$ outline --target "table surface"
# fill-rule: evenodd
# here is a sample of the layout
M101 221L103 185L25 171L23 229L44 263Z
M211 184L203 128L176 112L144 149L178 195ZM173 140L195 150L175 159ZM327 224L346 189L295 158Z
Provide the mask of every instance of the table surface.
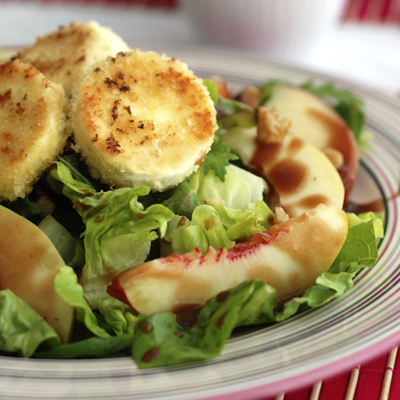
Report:
M139 47L142 42L154 41L187 45L197 44L204 45L210 44L196 30L189 19L180 8L147 8L143 6L111 5L95 3L86 4L13 1L0 2L0 47L17 47L32 44L38 36L54 30L75 20L85 21L94 19L104 26L109 26L116 32L132 47ZM393 95L400 95L400 25L393 24L342 22L325 39L315 50L312 55L287 57L284 60L300 66L352 80L364 85L375 87ZM317 399L327 400L343 399L396 399L400 389L400 363L396 362L395 351L353 370L306 388L290 393L279 395L277 399L294 400ZM380 398L382 385L388 377L392 380L392 393ZM357 391L352 391L357 386Z

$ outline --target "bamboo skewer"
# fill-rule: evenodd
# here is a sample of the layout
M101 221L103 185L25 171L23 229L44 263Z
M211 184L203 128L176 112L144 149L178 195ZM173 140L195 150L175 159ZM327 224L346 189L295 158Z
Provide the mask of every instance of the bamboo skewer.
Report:
M357 385L360 371L360 366L358 366L352 370L350 376L344 400L353 400L354 398Z
M322 381L319 381L313 385L309 399L310 400L318 400L319 398L322 386Z
M385 371L381 387L380 393L379 400L389 400L390 391L392 382L397 355L398 351L398 346L389 353L386 363ZM358 382L360 373L360 365L351 371L345 395L344 400L354 400ZM319 400L321 392L323 381L319 381L313 385L310 394L309 400ZM285 393L282 393L276 396L274 400L285 400Z
M393 374L393 370L395 365L397 354L397 352L398 348L396 347L389 353L387 361L383 380L382 384L381 389L379 400L388 400L389 397L392 380Z

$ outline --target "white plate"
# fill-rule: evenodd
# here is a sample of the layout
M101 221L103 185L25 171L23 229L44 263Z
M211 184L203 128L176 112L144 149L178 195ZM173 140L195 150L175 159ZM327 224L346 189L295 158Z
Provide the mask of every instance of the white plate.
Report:
M276 394L303 386L351 368L396 346L400 340L400 230L396 228L399 214L400 138L400 102L379 92L274 61L255 55L212 48L167 46L147 43L140 47L145 50L156 50L185 61L200 77L219 75L234 88L272 78L287 78L298 84L311 78L320 83L334 80L340 87L349 88L365 100L367 117L366 128L374 133L375 139L370 149L363 154L361 170L355 190L355 198L364 203L384 199L386 217L386 235L380 247L380 258L375 268L358 276L354 287L344 295L319 309L313 310L280 324L268 328L251 331L230 340L219 358L196 366L139 370L130 358L94 360L64 361L29 360L0 356L0 396L15 399L47 398L144 399L247 399Z

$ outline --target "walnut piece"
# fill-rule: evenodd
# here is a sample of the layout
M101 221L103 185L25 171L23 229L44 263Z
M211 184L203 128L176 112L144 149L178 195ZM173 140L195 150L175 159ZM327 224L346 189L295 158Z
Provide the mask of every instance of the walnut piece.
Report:
M260 102L260 92L258 88L254 86L251 85L246 87L238 94L237 99L241 102L253 108L257 108L259 106Z
M288 132L290 128L291 124L291 120L287 118L280 120L278 118L276 110L274 108L258 107L257 119L258 137L258 141L266 143L278 143L282 141L284 137Z

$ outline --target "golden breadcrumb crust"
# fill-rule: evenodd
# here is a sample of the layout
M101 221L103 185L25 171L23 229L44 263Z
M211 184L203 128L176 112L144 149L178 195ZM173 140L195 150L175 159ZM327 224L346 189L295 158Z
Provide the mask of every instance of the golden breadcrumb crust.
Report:
M64 107L66 103L66 98L62 86L51 82L33 66L15 60L0 66L0 199L14 200L18 197L23 197L32 190L32 186L39 178L48 165L62 150L66 142Z
M47 78L63 85L67 96L70 96L73 88L79 81L88 67L98 61L104 59L108 56L114 56L120 51L126 51L130 49L125 42L116 34L108 28L102 27L96 22L90 21L85 23L74 22L68 26L62 27L57 31L39 38L34 45L23 50L17 56L20 60L31 64L41 71Z
M201 79L196 77L184 64L175 59L152 52L143 52L136 50L126 53L120 53L115 57L95 64L77 87L72 102L71 118L77 149L87 161L93 176L112 186L118 187L144 184L155 190L162 191L180 182L197 168L211 146L216 128L216 111L208 92Z

